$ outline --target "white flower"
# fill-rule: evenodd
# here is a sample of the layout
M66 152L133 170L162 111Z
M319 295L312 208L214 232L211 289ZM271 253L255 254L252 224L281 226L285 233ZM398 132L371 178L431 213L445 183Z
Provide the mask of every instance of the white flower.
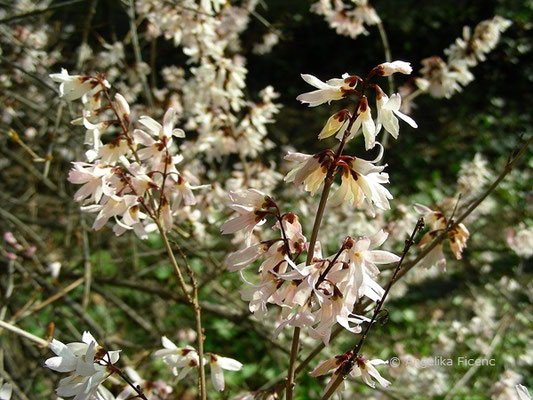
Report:
M355 240L350 237L346 243L347 247L345 251L338 260L344 261L350 265L350 272L351 278L357 299L366 296L372 300L377 302L383 297L384 291L375 280L377 276L380 272L376 264L388 264L398 262L400 258L396 254L381 250L374 250L383 244L389 235L381 230L372 236L368 237L362 237Z
M368 104L369 103L365 95L361 100L357 111L358 115L350 130L350 135L347 140L349 140L355 136L359 131L362 128L363 133L365 141L365 146L366 150L372 149L375 145L376 128L373 120L371 114L371 110ZM340 140L342 139L342 135L340 132L336 137Z
M267 242L261 242L251 246L230 254L226 260L227 269L232 272L238 271L244 268L256 260L264 254L269 248L270 244Z
M376 99L378 114L377 118L376 135L381 131L382 125L396 140L399 133L399 126L398 117L408 123L412 128L417 128L418 126L412 118L399 111L401 106L401 96L398 94L393 94L389 99L386 94L379 90L376 96Z
M365 160L357 158L348 158L340 164L342 170L341 185L337 191L330 199L330 205L335 206L339 205L345 202L350 203L357 207L361 205L365 198L373 214L375 214L374 209L374 205L380 209L385 210L390 209L389 199L393 198L389 191L382 185L389 182L388 174L383 172L385 166L377 166L373 164L381 160L383 153L383 148L380 144L380 153L376 159L372 161Z
M66 100L71 101L79 98L90 91L99 84L97 81L87 76L73 75L69 75L66 69L62 68L60 73L52 74L48 75L56 82L60 82L59 92L60 90L60 97L64 97Z
M172 372L177 378L179 380L183 379L191 370L199 366L199 358L197 352L193 347L189 346L182 348L177 347L174 343L170 341L167 337L163 336L161 340L164 348L156 351L153 355L157 358L161 358L165 364L166 364L171 368ZM181 371L177 372L179 368Z
M115 94L115 99L117 103L119 115L129 123L130 109L130 107L125 98L119 93Z
M448 220L441 211L434 211L424 205L416 203L414 206L416 211L424 215L427 222L432 225L432 230L426 233L419 242L419 247L423 248L429 243L439 236L448 225ZM470 233L464 224L460 223L452 229L448 230L447 234L452 252L459 261L462 257L462 252L465 247ZM442 243L438 243L430 252L423 261L423 265L430 267L437 264L441 269L445 270L446 265L446 261L444 256Z
M304 183L304 189L313 195L318 190L325 178L333 158L331 153L323 152L313 155L309 155L301 153L295 153L289 152L284 158L285 160L299 162L299 165L289 172L284 179L287 182L293 182L297 187Z
M12 391L12 385L9 383L4 383L0 388L0 400L9 400L11 399Z
M411 74L412 68L409 62L401 61L396 61L392 62L381 63L378 67L378 74L381 76L388 76L394 73Z
M211 376L212 382L216 390L223 391L225 386L223 370L238 371L242 368L243 364L231 358L223 357L213 354L209 354L210 360Z
M92 398L98 390L99 386L110 374L107 368L106 364L115 364L119 358L119 351L107 351L98 345L96 341L89 332L84 332L81 342L70 343L66 345L59 341L54 339L49 346L56 356L45 360L45 366L58 372L71 372L71 375L61 380L56 392L58 396L67 397L75 396L75 400L83 400Z
M362 380L370 387L375 388L375 384L372 380L373 377L382 387L387 387L392 383L382 377L378 371L374 366L379 365L388 364L388 362L383 360L378 359L372 360L368 360L362 357L358 357L356 364L350 373L351 377L356 377L361 376Z
M327 102L328 104L333 100L338 100L346 97L350 90L354 89L358 81L353 77L352 77L347 74L343 74L341 79L331 79L325 82L322 81L312 75L306 74L302 74L301 77L308 83L318 89L314 91L305 93L298 96L297 100L303 103L308 103L311 108Z
M520 400L531 400L531 397L527 388L524 386L520 384L519 384L515 386L515 388L518 394Z
M99 202L103 194L110 195L114 194L112 189L111 189L106 185L112 175L112 168L103 164L91 164L80 162L74 162L73 167L70 171L68 177L69 182L84 185L74 193L74 200L80 202L88 198L93 202Z
M328 373L333 369L337 369L340 365L348 359L348 354L343 354L338 356L333 357L320 363L310 372L310 375L314 377L320 376Z
M220 231L224 234L231 234L243 229L247 229L247 236L249 237L255 226L263 222L268 212L263 209L273 206L268 197L263 193L254 189L248 189L248 190L237 192L230 192L230 198L234 203L229 206L240 215L223 224Z
M174 127L176 116L176 112L173 108L169 108L166 112L163 118L163 125L162 125L150 117L146 116L141 116L139 119L139 123L143 125L148 131L148 134L162 140L165 138L169 139L173 136L182 138L186 136L183 130L178 128L174 129ZM143 133L139 135L146 134L146 132L142 130L135 130Z

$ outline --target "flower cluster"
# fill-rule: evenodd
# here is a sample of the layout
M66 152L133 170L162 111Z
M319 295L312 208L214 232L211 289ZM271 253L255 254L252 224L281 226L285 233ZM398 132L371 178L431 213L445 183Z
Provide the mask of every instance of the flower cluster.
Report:
M159 358L171 368L173 374L176 376L178 381L182 379L189 374L189 372L199 367L199 357L196 349L190 346L180 348L167 338L163 336L162 341L163 349L158 350L154 353L154 357ZM204 364L209 364L211 371L211 380L216 390L223 391L225 386L224 375L223 370L238 371L242 369L242 364L235 360L227 357L223 357L212 353L206 353L207 359L204 360Z
M369 4L367 0L352 0L350 5L346 4L343 0L320 0L312 5L312 11L319 15L322 15L331 28L335 30L338 34L350 37L354 39L360 35L368 35L368 31L365 27L365 23L370 26L381 23L381 20L373 7Z
M66 345L57 340L53 339L49 346L50 350L57 355L45 361L45 366L55 371L65 373L71 373L68 377L61 379L59 386L56 390L57 396L68 397L74 397L75 400L81 400L90 399L98 393L103 387L99 385L104 381L114 372L113 368L119 357L119 351L108 351L100 346L89 332L84 332L82 338L82 342L73 342Z
M178 170L177 166L184 158L177 153L173 138L184 138L183 130L174 128L176 115L175 110L171 108L165 113L162 124L147 116L141 116L138 121L141 128L130 132L130 108L124 97L117 93L113 102L110 98L108 90L110 86L102 76L69 75L65 69L59 74L51 74L52 79L60 83L60 94L68 100L82 99L84 107L82 116L72 122L83 125L87 130L84 142L91 147L86 153L87 162L74 162L68 178L71 183L82 185L74 195L74 199L83 204L82 211L98 214L93 225L94 230L100 230L111 217L115 223L113 230L118 235L132 229L140 238L146 238L149 231L156 229L153 223L167 231L172 228L174 217L182 205L187 206L195 204L196 200L192 190L198 187L191 185L198 180L185 169ZM119 126L118 132L110 132L111 136L104 145L103 135L114 126Z
M449 98L456 92L460 92L462 88L474 80L474 76L469 69L486 60L486 54L492 51L496 46L500 38L500 33L504 32L511 24L511 21L496 15L493 19L483 21L476 26L472 35L470 27L463 27L463 37L457 39L455 43L443 52L448 56L446 61L436 55L422 60L423 67L421 71L422 77L416 79L417 86L424 91L428 91L431 96L438 98Z
M238 215L225 223L220 230L227 235L244 229L246 233L246 247L230 255L226 261L229 271L238 271L245 285L241 293L243 299L249 301L249 310L262 318L266 316L268 303L278 305L281 309L274 336L278 335L284 327L306 328L310 336L328 345L333 327L337 323L352 333L360 332L362 323L370 320L355 313L355 306L365 297L374 302L380 302L386 291L376 282L380 272L378 265L398 262L401 258L389 252L378 249L389 235L381 230L368 237L346 237L335 255L323 257L319 241L306 242L298 216L291 212L281 213L280 208L273 198L255 189L231 193L231 207ZM388 97L378 85L369 82L372 77L388 76L394 73L410 74L412 70L408 62L395 61L381 64L372 69L365 79L347 74L324 82L312 75L304 74L302 79L317 89L297 96L297 100L312 107L356 95L358 102L353 114L347 109L337 112L330 117L318 136L319 141L335 135L340 142L339 150L326 149L314 155L291 152L284 159L298 163L285 177L285 181L301 186L313 195L320 189L329 191L337 172L341 171L341 184L330 200L330 205L349 204L358 208L366 201L375 216L374 206L383 210L389 209L392 194L382 185L389 182L385 167L378 164L383 156L384 147L375 140L382 127L397 139L399 132L399 118L416 128L415 121L400 112L401 98L398 93ZM346 142L362 132L367 151L377 144L381 151L375 160L370 161L342 154ZM373 366L378 360L370 361L357 354L357 366L351 373L361 375L367 384L373 386L369 376L375 377L383 386L388 385ZM266 222L271 217L275 222L272 227L279 235L271 239L252 242L252 233L257 226ZM258 269L259 281L254 283L247 280L243 270L261 257L265 257ZM338 367L338 357L320 365L313 375L320 375ZM366 93L367 89L373 89L376 98L377 120L373 119ZM309 253L305 263L296 263L303 251ZM344 361L333 376L331 384L344 369Z
M311 336L328 343L332 328L337 322L352 332L360 332L359 324L366 319L353 313L356 302L365 296L377 302L383 294L383 290L375 280L379 272L376 264L388 264L400 260L397 256L386 251L376 250L387 239L387 234L381 231L371 237L346 238L337 254L329 257L322 257L320 250L316 250L312 263L308 265L303 264L295 265L294 260L309 246L303 233L298 217L292 213L279 214L279 209L273 199L256 190L250 190L231 194L234 203L230 206L240 214L222 226L222 233L234 233L238 230L246 230L249 237L253 229L269 216L275 217L277 221L273 227L280 232L279 237L252 244L230 255L226 262L229 271L239 271L241 277L246 286L241 292L243 299L248 300L250 311L263 318L268 311L267 304L276 304L282 308L282 316L275 332L276 337L286 325L308 328ZM246 280L242 270L264 255L264 260L259 267L260 281L254 284Z

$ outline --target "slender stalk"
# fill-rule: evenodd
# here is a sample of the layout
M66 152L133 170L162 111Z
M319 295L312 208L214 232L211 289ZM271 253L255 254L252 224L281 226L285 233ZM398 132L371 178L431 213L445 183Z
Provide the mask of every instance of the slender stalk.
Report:
M20 336L30 340L42 347L47 347L49 343L49 342L26 331L2 320L0 320L0 328L6 329L7 330Z
M185 261L188 274L191 280L192 288L192 297L187 288L185 281L176 259L165 231L157 219L156 224L168 255L172 265L179 284L185 296L187 302L192 305L194 310L197 335L197 341L199 360L199 381L200 399L205 400L206 398L206 390L204 358L203 345L203 335L201 321L201 310L198 299L198 287L192 270L188 264L185 256L178 245L177 250Z
M130 21L130 29L132 37L132 42L134 53L135 59L138 66L143 62L141 52L137 31L136 23L135 18L135 5L133 0L130 0L129 3L128 14ZM145 75L139 72L139 78L141 81L145 96L149 106L152 110L154 108L154 104L150 88Z
M179 246L176 246L178 252L184 261L187 273L190 279L193 290L192 291L192 303L194 310L197 335L197 341L199 361L199 371L198 384L200 392L200 396L202 400L206 400L206 382L204 360L204 350L203 346L204 338L203 330L201 322L201 309L198 298L198 285L193 271L189 264L185 255Z
M144 393L140 387L135 385L123 372L109 361L107 361L106 364L109 369L111 373L115 373L121 377L137 394L135 397L130 397L133 398L137 398L145 400L148 400Z

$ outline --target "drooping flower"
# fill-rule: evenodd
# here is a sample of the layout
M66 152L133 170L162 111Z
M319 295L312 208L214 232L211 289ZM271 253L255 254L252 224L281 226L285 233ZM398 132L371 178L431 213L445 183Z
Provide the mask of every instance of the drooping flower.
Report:
M321 152L315 155L309 155L301 153L295 153L289 152L283 159L300 163L288 173L284 179L287 182L293 182L297 187L304 183L304 189L313 195L317 191L327 175L327 172L333 160L333 155L330 150Z
M177 378L179 380L183 379L191 370L197 368L199 365L199 358L197 352L193 347L189 346L182 348L177 347L174 343L164 336L161 338L164 349L157 350L153 355L154 357L159 358L171 368L172 372Z
M167 385L164 381L149 381L142 379L138 373L132 367L126 367L125 372L135 387L140 387L147 400L165 400L173 390L171 386ZM126 400L134 398L137 396L137 392L129 385L127 385L122 392L121 391L115 400Z
M319 141L320 140L327 138L339 132L339 135L343 135L346 129L350 119L351 115L347 109L343 109L330 117L323 128L318 137Z
M365 141L365 147L367 151L375 146L376 127L371 115L371 111L366 96L363 96L359 104L357 112L358 116L350 129L350 134L348 140L352 138L362 129L363 134ZM342 135L339 133L336 137L340 140L342 139Z
M228 221L222 225L221 230L222 234L231 234L245 228L249 237L256 225L263 222L268 212L266 209L272 207L273 204L268 196L257 190L253 189L249 189L238 192L231 192L230 197L233 202L234 203L229 206L240 215Z
M331 198L329 202L331 206L337 206L343 203L350 203L356 207L361 206L365 198L372 213L375 214L374 205L378 208L384 210L390 209L389 200L393 198L388 190L382 185L389 182L387 173L382 172L387 165L378 166L374 165L381 160L383 153L383 148L380 144L380 153L376 159L372 161L365 160L353 157L343 157L340 166L342 170L341 179L341 185L337 191Z
M390 98L378 87L376 87L376 102L378 111L376 124L376 136L380 131L383 126L396 140L399 134L399 126L398 117L406 122L413 128L417 128L418 126L412 118L399 111L401 106L401 96L398 94L393 94Z
M350 373L351 377L356 377L361 376L362 380L370 387L375 388L375 384L372 379L373 378L383 387L388 387L391 383L391 382L383 378L375 367L377 365L385 365L389 362L379 359L369 360L361 356L357 358L356 364Z
M226 357L222 357L215 354L209 353L209 363L211 370L211 378L214 388L219 391L223 391L225 386L224 375L223 370L236 371L241 370L243 365L239 361Z

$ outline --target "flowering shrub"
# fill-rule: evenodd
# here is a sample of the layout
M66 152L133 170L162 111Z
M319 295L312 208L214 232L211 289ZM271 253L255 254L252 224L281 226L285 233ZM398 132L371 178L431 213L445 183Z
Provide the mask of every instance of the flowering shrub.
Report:
M302 5L218 0L186 1L64 2L20 0L0 10L2 51L2 179L7 183L0 214L5 221L0 252L2 267L0 325L3 335L0 398L72 398L79 400L210 398L256 399L303 398L460 398L527 399L531 358L530 308L531 206L529 197L531 131L528 118L511 105L517 95L507 96L506 69L528 50L522 14L510 11L479 22L468 20L462 36L444 51L447 60L408 48L417 45L416 9L403 20L366 1L328 0ZM312 58L295 30L317 28ZM356 62L347 50L358 43ZM487 88L487 103L479 95L480 85ZM455 35L461 26L446 22ZM322 42L329 46L325 60L321 51Z

